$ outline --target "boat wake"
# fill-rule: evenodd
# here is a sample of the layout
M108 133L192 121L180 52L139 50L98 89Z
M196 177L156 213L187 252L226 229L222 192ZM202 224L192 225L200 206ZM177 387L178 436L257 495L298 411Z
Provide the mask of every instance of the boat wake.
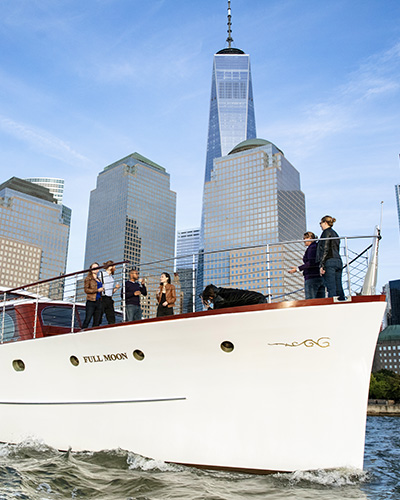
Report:
M359 469L349 468L339 468L341 469L327 470L305 471L298 471L287 474L275 474L274 477L282 480L296 486L305 486L308 484L318 485L330 487L355 486L369 481L369 476L368 472Z

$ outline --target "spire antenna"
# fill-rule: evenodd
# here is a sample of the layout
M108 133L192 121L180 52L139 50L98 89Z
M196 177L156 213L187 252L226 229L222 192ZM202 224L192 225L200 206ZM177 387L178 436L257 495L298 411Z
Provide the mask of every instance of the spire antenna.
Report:
M232 34L231 9L230 3L231 4L230 0L228 0L228 24L227 22L228 27L227 34L228 32L228 37L226 40L228 43L228 47L231 48L231 45L233 41Z

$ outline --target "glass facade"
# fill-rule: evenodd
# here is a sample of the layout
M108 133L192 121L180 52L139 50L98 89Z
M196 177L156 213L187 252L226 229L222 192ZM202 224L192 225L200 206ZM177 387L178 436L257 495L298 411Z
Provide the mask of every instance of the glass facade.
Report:
M286 241L301 240L306 229L305 198L300 186L300 175L275 145L265 140L255 139L240 143L230 154L214 160L214 167L209 181L205 183L203 203L203 252L217 252L211 255L204 254L203 286L210 283L241 288L249 288L275 295L285 292L285 282L288 278L286 270L293 265L297 266L304 252L302 244L295 244L290 252L286 252L278 245L274 245L273 255L269 254L268 245ZM273 290L267 290L267 278L271 278L271 272L274 279ZM295 278L299 280L299 288L303 287L301 275L297 278L290 277L291 289ZM256 248L243 252L238 250L222 251L252 246ZM268 266L268 261L274 261L274 266ZM221 266L225 270L221 274Z
M214 159L227 155L236 145L242 141L256 137L256 129L250 61L250 56L239 49L231 47L229 42L229 48L222 49L214 55L212 77L208 133L204 189L203 194L203 203L200 234L200 251L198 263L197 284L196 297L202 290L204 271L203 252L204 246L203 242L204 232L204 213L206 201L205 197L206 184L210 181L214 163ZM201 303L197 297L196 302L196 309L202 309Z
M207 151L205 177L205 182L209 182L213 165L213 159L226 155L241 141L256 137L256 131L250 62L250 56L239 49L223 49L214 55L212 78Z
M197 254L199 250L200 234L200 228L194 228L192 229L179 230L177 233L177 249L176 253L177 259L177 268L186 269L193 269L193 259L192 255Z
M200 228L195 228L191 229L181 230L177 232L176 272L179 277L182 297L182 312L192 312L194 307L193 304L193 293L195 293L195 282L198 263L197 255L199 251L200 235Z
M98 175L96 188L91 192L90 199L84 268L88 268L92 262L102 263L110 259L117 262L129 259L130 267L139 267L143 264L172 258L170 272L173 273L173 261L175 245L176 193L170 190L170 177L164 168L137 153L134 153L108 166ZM155 316L155 290L158 285L159 276L148 276L148 284L149 294L142 305L144 317Z
M1 241L0 258L10 269L7 275L16 277L23 269L16 269L21 265L29 265L29 274L22 276L19 286L29 283L33 275L37 280L37 264L40 259L40 270L38 278L41 280L65 274L69 239L71 212L69 208L58 204L48 190L41 186L36 186L27 181L15 177L0 185L0 233ZM12 285L16 286L15 279Z
M40 268L42 253L41 248L19 241L7 238L0 237L0 285L9 288L16 288L24 285L28 283L34 283L40 280Z
M64 185L64 179L55 178L39 177L33 178L26 178L25 180L47 188L53 195L57 201L57 203L62 204L63 199Z

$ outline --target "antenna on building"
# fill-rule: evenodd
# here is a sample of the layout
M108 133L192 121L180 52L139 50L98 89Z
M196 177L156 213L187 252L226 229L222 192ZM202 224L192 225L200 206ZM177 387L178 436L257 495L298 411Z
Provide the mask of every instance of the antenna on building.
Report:
M233 41L232 34L231 9L230 3L231 4L230 0L228 0L228 24L227 22L228 27L227 34L228 32L228 37L226 40L228 43L228 47L231 48L231 45Z

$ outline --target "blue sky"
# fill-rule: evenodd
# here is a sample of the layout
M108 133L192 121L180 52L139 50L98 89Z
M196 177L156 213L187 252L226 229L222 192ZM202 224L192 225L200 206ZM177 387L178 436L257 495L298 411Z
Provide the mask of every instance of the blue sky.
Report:
M171 175L171 188L178 193L177 229L199 226L204 172L213 53L225 47L227 2L223 0L56 0L0 0L0 147L1 183L10 177L51 176L66 179L64 203L73 209L68 270L73 271L83 267L89 193L95 187L97 174L107 165L135 151L164 166ZM399 234L394 187L400 180L400 1L394 0L232 0L233 44L251 55L257 135L276 144L301 174L302 189L306 196L308 229L318 233L320 217L328 213L338 219L335 227L341 235L370 235L380 218L380 202L384 201L379 278L379 285L400 277Z

